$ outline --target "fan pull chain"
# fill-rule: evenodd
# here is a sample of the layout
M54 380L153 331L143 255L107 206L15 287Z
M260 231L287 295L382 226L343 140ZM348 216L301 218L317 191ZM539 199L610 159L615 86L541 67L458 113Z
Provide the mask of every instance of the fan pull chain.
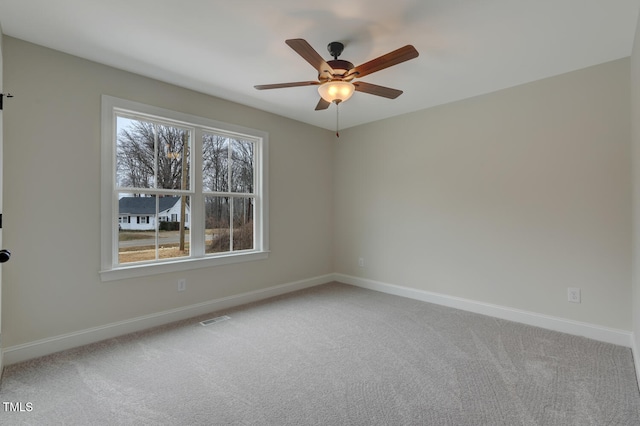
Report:
M336 104L336 137L338 138L340 137L339 132L339 107L340 103L338 101Z

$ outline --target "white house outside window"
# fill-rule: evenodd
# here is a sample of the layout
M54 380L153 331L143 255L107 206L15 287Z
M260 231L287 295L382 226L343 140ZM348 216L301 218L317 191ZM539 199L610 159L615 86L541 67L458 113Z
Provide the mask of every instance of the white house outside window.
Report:
M267 167L268 135L263 132L103 95L102 135L102 280L108 280L267 258L268 250Z

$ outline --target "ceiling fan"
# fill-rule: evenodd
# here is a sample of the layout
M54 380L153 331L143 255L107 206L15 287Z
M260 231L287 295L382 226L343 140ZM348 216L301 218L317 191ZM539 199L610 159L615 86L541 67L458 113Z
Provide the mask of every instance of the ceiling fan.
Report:
M420 53L410 44L355 67L351 62L338 59L345 46L339 42L330 42L326 48L334 59L326 61L315 51L308 42L303 39L289 39L284 42L316 69L318 73L318 81L306 81L253 86L259 90L306 86L317 86L321 98L314 110L323 110L328 108L332 102L338 104L350 98L354 91L357 91L387 98L394 99L404 92L400 90L354 80L417 57Z

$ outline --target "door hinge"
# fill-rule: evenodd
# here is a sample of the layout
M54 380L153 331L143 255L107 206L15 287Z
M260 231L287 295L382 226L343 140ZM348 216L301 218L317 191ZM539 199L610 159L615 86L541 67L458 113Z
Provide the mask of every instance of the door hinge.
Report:
M9 93L5 94L4 93L0 93L0 110L3 110L3 99L4 97L11 98L14 96Z

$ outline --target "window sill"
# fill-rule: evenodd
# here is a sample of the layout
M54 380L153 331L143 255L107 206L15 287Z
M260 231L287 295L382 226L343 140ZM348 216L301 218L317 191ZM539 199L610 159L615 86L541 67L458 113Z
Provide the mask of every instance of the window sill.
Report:
M118 267L100 271L99 274L103 282L142 277L173 272L177 272L222 265L267 259L269 255L269 251L259 251L261 252L238 253L231 253L214 257L182 259L158 263L138 264Z

